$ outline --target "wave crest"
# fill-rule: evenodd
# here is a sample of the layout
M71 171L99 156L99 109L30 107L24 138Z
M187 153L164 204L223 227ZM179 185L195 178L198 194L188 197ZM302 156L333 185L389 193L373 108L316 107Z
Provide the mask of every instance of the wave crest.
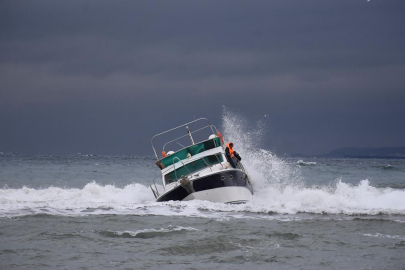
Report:
M82 210L119 208L127 205L139 203L154 199L152 193L146 186L136 183L128 185L123 188L119 188L113 185L107 185L103 186L93 181L85 185L83 189L71 188L50 187L41 189L35 189L24 186L22 189L14 189L6 188L0 189L0 213L8 213L20 210L30 210L36 212L40 209L45 209L45 212L53 213L53 210L69 210L74 211L78 209Z
M256 191L253 201L244 205L229 205L204 201L173 202L157 203L146 186L139 184L133 184L120 188L110 185L103 186L93 182L89 183L82 189L59 188L51 187L44 189L33 189L25 187L18 189L0 189L0 216L17 216L43 213L57 215L88 215L101 214L183 216L189 216L215 218L253 218L247 213L284 214L311 213L318 214L342 214L351 215L364 214L368 215L387 214L405 215L405 190L400 190L389 188L378 188L371 186L368 180L363 180L357 186L338 181L335 187L305 188L291 185L282 188L273 186L263 187ZM272 216L264 217L260 218L268 218Z

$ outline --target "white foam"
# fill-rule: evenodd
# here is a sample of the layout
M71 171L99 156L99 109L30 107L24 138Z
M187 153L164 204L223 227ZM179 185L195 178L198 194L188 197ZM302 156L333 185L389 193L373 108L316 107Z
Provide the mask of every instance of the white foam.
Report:
M396 190L389 188L378 188L371 186L368 180L364 180L355 186L339 181L335 187L315 188L303 188L291 186L282 189L269 187L258 191L255 197L255 206L261 205L269 211L280 213L294 214L299 212L316 213L343 214L365 214L374 215L382 213L387 214L405 214L405 190Z
M363 236L379 238L386 238L400 240L405 240L405 236L395 235L386 235L378 233L369 233L367 234L362 234Z
M128 230L124 231L110 231L110 232L115 234L121 236L125 234L128 234L134 237L142 233L162 233L180 231L198 231L198 229L191 227L184 227L180 226L174 227L169 226L168 228L164 228L154 229L156 228L145 229L133 231Z
M25 187L18 189L14 189L6 188L0 189L0 213L4 215L19 213L21 209L23 212L42 213L42 212L67 214L85 210L98 208L108 210L111 208L117 209L154 199L150 189L140 184L136 183L128 185L123 188L119 188L112 185L108 185L102 186L93 181L84 186L82 189L72 188L68 188L50 187L42 189L36 189Z
M405 223L405 220L394 220L394 222L403 223Z
M363 180L357 185L352 185L339 181L335 187L313 188L305 188L293 185L284 187L272 186L263 187L256 190L253 201L244 205L229 205L204 201L172 202L156 203L148 187L138 184L133 184L120 188L110 185L103 186L93 182L88 184L82 189L61 188L51 187L43 189L35 189L24 187L20 189L12 189L6 188L0 189L0 216L13 216L43 213L59 215L86 215L109 214L121 214L179 216L204 217L221 219L232 218L255 218L248 213L277 213L281 214L314 213L345 214L349 215L360 214L376 215L381 214L394 214L405 215L405 190L399 190L388 188L377 188L370 185L369 181Z
M296 163L299 165L309 166L313 165L317 165L317 163L315 162L306 162L302 160L298 160Z
M234 112L232 112L224 108L222 120L222 124L224 139L228 142L233 142L235 151L237 151L242 157L242 162L244 166L253 180L256 186L261 188L267 186L279 187L293 184L298 185L301 181L300 171L298 166L292 168L284 161L268 150L262 149L260 146L264 137L265 121L266 116L255 123L250 125L248 120Z
M254 128L246 128L247 121L233 113L224 112L223 123L223 134L226 139L234 142L236 151L241 154L243 163L254 183L255 194L252 202L244 205L228 205L203 201L174 202L156 203L150 189L146 186L136 183L120 188L113 185L101 185L94 182L89 183L81 189L71 188L50 187L41 189L36 189L25 187L18 189L4 188L0 190L0 216L16 216L43 213L58 215L95 215L99 214L142 215L184 216L210 218L221 220L226 220L230 218L259 218L284 219L289 222L296 217L284 217L268 215L255 215L255 213L277 213L281 214L312 213L345 214L349 215L362 214L370 215L383 214L392 214L405 215L405 189L379 188L371 186L368 180L359 181L358 185L353 185L338 181L333 186L315 187L305 187L301 180L299 166L290 166L284 161L269 151L257 147L262 137L264 122L259 120Z

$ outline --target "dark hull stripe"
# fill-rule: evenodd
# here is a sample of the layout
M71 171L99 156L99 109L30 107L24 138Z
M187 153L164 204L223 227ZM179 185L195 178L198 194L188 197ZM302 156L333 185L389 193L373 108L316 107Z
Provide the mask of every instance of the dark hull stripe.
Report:
M248 176L242 171L238 170L232 170L228 171L221 171L215 174L207 176L191 181L193 187L195 192L213 189L217 188L224 187L238 186L247 188L253 195L253 189L248 180ZM157 202L168 201L180 201L187 197L190 193L183 186L179 185L171 190L167 193L157 199Z
M247 200L240 200L236 201L226 202L226 204L243 204L247 203Z

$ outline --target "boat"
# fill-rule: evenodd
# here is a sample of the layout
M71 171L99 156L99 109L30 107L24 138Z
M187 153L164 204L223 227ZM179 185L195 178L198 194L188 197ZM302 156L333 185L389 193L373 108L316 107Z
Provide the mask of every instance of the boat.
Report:
M162 185L156 185L155 179L150 186L157 202L176 201L203 200L214 202L236 204L245 203L253 199L253 189L250 178L248 174L243 166L242 162L237 162L237 168L233 168L226 158L224 141L222 135L215 126L210 124L207 118L200 118L152 136L151 142L154 153L157 160L156 164L160 169ZM162 146L161 156L158 155L154 144L159 139ZM165 152L170 147L175 147L180 149ZM197 142L193 140L198 137L203 139Z

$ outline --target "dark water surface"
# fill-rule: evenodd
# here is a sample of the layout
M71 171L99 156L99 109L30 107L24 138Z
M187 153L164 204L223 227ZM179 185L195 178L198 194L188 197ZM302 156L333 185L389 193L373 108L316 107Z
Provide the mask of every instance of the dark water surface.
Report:
M318 159L290 159L283 161L270 156L263 162L260 157L251 157L255 162L245 164L255 181L255 196L251 203L244 205L225 205L199 201L187 202L155 203L147 183L160 174L152 158L124 156L88 156L82 155L58 156L2 154L0 158L0 249L0 269L366 269L405 269L405 162L400 160Z

